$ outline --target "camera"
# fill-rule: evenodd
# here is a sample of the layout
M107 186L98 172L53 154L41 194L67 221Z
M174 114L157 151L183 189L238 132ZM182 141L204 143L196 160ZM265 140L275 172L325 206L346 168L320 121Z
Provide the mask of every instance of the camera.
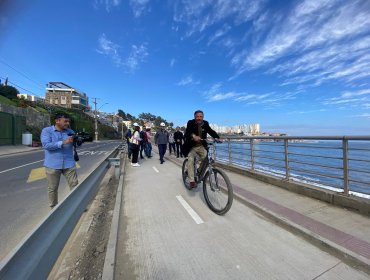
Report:
M81 137L73 133L68 133L68 136L72 136L73 138L73 145L76 146L76 145L79 146L84 142L84 139Z

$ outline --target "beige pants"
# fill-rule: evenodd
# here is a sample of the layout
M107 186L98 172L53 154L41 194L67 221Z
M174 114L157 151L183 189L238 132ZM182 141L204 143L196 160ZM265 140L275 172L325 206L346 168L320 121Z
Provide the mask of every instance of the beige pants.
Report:
M78 183L76 168L75 167L64 169L53 169L45 167L45 171L48 184L47 187L48 187L49 205L50 207L54 207L58 202L58 190L61 174L62 174L66 177L70 190L72 190Z
M199 147L193 147L189 153L188 156L188 177L190 182L194 181L194 159L197 154L199 156L201 161L203 161L207 155L207 153L206 149L202 146L197 146Z

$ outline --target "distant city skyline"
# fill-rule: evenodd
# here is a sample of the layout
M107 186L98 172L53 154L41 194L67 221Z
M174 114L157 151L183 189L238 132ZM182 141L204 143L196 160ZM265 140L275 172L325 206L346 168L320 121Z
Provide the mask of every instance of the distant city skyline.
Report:
M188 0L159 1L155 0L28 1L13 0L0 3L0 80L7 79L23 93L44 96L46 84L50 81L61 81L97 100L98 107L104 104L104 111L116 112L120 109L135 116L148 112L181 126L193 117L193 112L198 109L204 110L206 121L223 126L231 126L246 123L259 123L264 131L285 133L298 136L313 135L369 135L370 119L370 28L370 1L314 0L295 1L251 0L230 1Z

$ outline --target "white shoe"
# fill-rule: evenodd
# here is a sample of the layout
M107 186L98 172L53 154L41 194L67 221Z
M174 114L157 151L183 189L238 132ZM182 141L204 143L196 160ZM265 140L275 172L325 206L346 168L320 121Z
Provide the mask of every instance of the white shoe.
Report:
M137 163L132 164L133 167L139 167L141 166Z

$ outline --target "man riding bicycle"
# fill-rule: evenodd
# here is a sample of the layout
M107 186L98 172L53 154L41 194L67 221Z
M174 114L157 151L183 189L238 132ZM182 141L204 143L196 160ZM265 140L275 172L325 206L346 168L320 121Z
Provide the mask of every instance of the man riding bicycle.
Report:
M210 127L208 122L203 119L204 117L203 111L199 110L194 112L194 119L188 121L184 137L185 138L184 149L188 151L188 175L190 183L190 188L194 188L198 185L194 180L194 172L195 174L194 165L194 159L197 154L200 158L200 160L204 160L207 155L207 151L206 149L207 145L206 141L202 140L207 138L207 133L211 136L216 139L220 138L218 134ZM184 155L186 156L186 152Z

